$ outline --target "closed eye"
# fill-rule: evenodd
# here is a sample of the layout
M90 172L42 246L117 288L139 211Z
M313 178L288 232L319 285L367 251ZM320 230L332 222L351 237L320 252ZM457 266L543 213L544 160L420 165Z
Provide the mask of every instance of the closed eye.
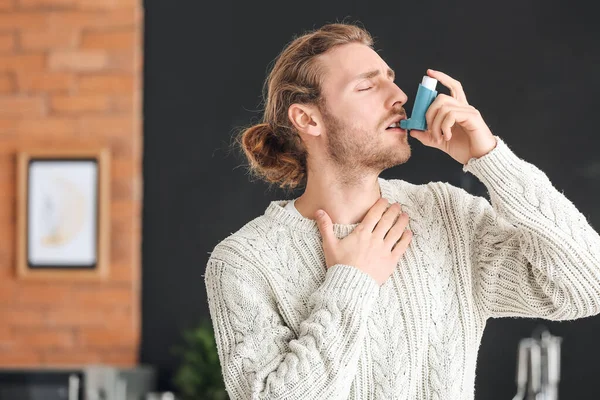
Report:
M364 89L359 89L359 91L366 91L371 89L373 87L369 87Z

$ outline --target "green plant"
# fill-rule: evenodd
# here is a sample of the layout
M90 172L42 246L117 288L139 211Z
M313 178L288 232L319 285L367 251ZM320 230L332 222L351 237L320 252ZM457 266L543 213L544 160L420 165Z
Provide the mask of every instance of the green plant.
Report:
M213 328L210 320L204 319L195 328L184 330L182 334L185 345L173 347L173 352L181 357L182 361L174 375L173 382L179 391L179 395L188 400L197 400L201 399L214 400L229 400L223 381Z

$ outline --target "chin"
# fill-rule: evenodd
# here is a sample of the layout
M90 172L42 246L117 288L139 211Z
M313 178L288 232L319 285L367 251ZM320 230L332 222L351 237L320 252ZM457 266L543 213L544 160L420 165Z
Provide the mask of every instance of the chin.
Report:
M391 168L406 163L410 159L411 155L411 149L408 144L401 147L395 146L395 151L391 152L388 152L387 156L384 156L379 159L380 161L379 170L383 170Z
M398 148L394 155L395 157L394 156L395 165L398 165L406 163L410 158L412 154L412 151L410 145L406 141L403 145Z

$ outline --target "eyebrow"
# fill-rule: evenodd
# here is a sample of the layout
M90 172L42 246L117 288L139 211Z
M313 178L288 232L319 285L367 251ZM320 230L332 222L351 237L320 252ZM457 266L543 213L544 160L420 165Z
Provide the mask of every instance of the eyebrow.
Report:
M369 71L361 74L357 76L354 80L364 79L368 79L373 78L379 75L380 74L380 70L372 70L374 71ZM394 78L395 80L395 73L391 68L387 68L387 76L393 80Z

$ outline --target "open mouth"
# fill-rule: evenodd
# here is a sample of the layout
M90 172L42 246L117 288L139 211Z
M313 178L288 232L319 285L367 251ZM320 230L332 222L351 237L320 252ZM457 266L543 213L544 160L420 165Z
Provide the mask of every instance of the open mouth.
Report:
M387 130L396 129L398 128L399 130L400 126L400 122L396 122L392 124L385 129Z
M401 131L405 132L406 130L401 128L400 125L400 121L401 121L407 118L404 116L402 117L400 117L391 122L389 126L385 128L386 130L397 131Z

